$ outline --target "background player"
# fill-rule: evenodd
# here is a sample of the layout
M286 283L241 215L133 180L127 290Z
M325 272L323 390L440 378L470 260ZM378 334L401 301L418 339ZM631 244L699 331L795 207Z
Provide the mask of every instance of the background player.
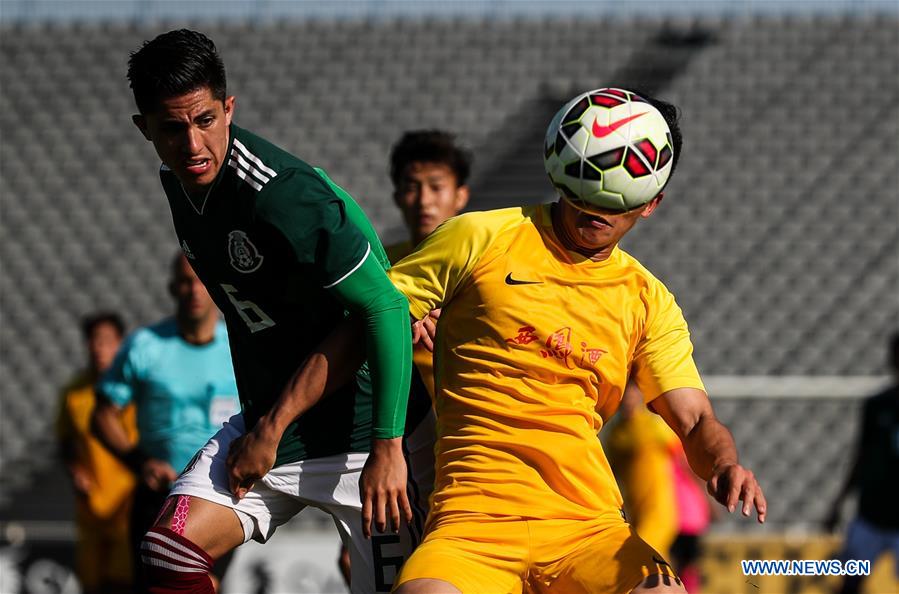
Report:
M842 503L851 491L858 490L859 494L857 515L850 525L842 554L844 560L868 560L873 565L884 553L893 552L895 573L899 578L899 510L896 505L895 477L899 476L899 332L891 337L888 354L889 364L894 375L894 383L884 391L867 399L864 404L856 449L846 481L832 504L832 510L826 522L828 530L833 531L838 522ZM865 577L846 575L840 591L844 594L854 594L860 591Z
M139 547L142 536L154 523L174 481L195 454L228 419L240 410L226 329L210 296L183 254L179 253L173 260L169 291L175 301L175 315L137 330L120 350L114 362L98 383L99 396L94 425L98 435L119 458L128 463L138 478L131 518L131 551L136 555L136 567L140 570ZM120 412L132 404L136 405L140 439L136 445L127 441ZM230 554L218 559L213 572L213 585L217 588L232 558Z
M87 348L88 360L87 367L76 375L63 390L57 421L57 432L61 456L69 473L76 496L76 526L78 537L76 552L76 571L82 587L87 594L131 592L132 561L128 545L128 519L134 482L132 474L121 462L108 452L90 431L90 418L96 402L94 385L102 373L110 366L122 340L124 325L119 314L105 312L86 316L81 325ZM123 438L131 444L136 438L135 410L132 405L121 412Z
M467 205L469 197L468 179L472 163L472 154L456 143L454 135L442 130L415 130L405 132L392 148L390 159L390 175L393 186L393 200L402 213L409 235L409 239L384 247L390 262L395 263L410 253L416 245L447 219L457 214ZM435 436L430 425L433 421L431 404L434 394L432 353L420 342L413 347L413 369L407 426L415 431L406 439L407 455L419 491L413 495L414 506L422 521L427 514L427 502L433 482L433 445ZM348 549L343 546L339 558L339 566L345 579L349 583L350 562ZM427 425L421 421L427 418Z
M410 239L385 247L391 262L395 263L407 255L425 238L447 219L461 212L469 202L469 189L467 184L472 162L472 154L457 144L454 135L442 130L412 130L404 133L392 148L390 158L390 175L393 186L393 201L401 211Z
M265 541L277 527L311 503L332 514L343 541L349 544L353 563L352 589L356 591L388 590L393 577L387 574L412 546L410 534L386 535L365 543L373 522L378 530L399 529L401 516L411 520L402 445L411 361L408 304L383 273L388 263L373 228L353 199L318 170L264 140L232 124L235 98L227 95L224 66L212 41L200 33L182 30L159 35L130 56L128 76L140 114L132 118L146 139L152 142L163 164L160 173L182 249L226 317L243 411L214 436L172 488L171 504L146 536L142 545L154 592L211 591L206 572L213 560L250 538ZM317 346L343 319L347 309L364 329L370 376L363 372L355 381L316 392L333 391L326 400L306 399L291 407L273 407L317 377L328 361L314 353Z
M611 467L621 489L628 522L633 526L641 538L663 557L670 558L670 549L677 535L678 510L673 477L674 472L670 449L670 441L678 439L660 417L647 410L643 403L643 397L633 381L629 381L625 388L618 411L603 434L605 447Z
M767 503L753 474L739 464L732 436L715 417L692 358L692 347L683 315L665 286L616 245L638 220L652 215L662 199L661 189L646 205L621 213L590 207L589 196L562 199L552 204L461 215L439 227L414 253L391 269L390 276L409 299L413 316L422 320L433 308L443 308L437 333L437 476L426 538L403 567L397 591L402 594L499 591L520 593L524 582L537 592L684 592L666 561L641 540L620 516L621 497L595 434L617 407L628 377L632 376L650 404L681 437L692 467L705 480L717 500L733 512L741 501L744 516L755 506L763 522ZM664 124L673 139L675 160L682 148L674 108L666 103L635 101L630 106L632 127Z
M610 463L623 494L627 519L645 541L664 557L670 560L687 591L695 594L700 591L701 582L697 563L700 551L700 538L709 526L712 511L704 483L691 470L680 441L663 420L645 407L642 394L633 381L628 381L618 412L603 433Z

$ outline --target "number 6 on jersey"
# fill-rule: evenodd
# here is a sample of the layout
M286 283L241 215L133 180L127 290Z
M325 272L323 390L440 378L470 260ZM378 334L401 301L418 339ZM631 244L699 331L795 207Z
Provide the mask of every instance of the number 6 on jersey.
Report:
M221 288L224 290L235 309L247 326L251 333L254 333L267 328L274 326L275 322L253 302L248 300L241 300L237 298L237 290L233 285L220 283Z

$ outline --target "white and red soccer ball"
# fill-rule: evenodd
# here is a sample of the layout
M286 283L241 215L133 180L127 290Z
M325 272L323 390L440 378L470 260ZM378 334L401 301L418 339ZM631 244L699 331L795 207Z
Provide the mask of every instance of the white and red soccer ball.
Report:
M579 95L563 106L550 123L545 139L544 162L546 171L559 193L573 202L583 202L603 210L624 211L638 207L652 200L664 187L670 176L674 159L674 148L669 127L661 113L644 99L631 91L614 88L602 88Z

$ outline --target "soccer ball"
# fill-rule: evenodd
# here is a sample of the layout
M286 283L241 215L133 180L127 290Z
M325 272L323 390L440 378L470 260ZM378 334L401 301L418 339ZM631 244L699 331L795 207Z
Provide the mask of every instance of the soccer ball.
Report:
M661 113L636 93L616 88L603 88L584 93L571 100L555 115L548 128L545 141L544 164L551 181L562 196L575 203L612 211L626 211L640 206L650 201L662 190L669 178L673 163L673 144L669 128Z

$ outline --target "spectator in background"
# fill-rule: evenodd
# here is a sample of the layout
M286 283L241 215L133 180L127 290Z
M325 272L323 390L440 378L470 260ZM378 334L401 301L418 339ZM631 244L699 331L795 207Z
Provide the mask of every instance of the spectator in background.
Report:
M700 538L708 529L711 522L720 512L716 506L711 505L708 494L702 481L690 467L680 440L674 440L670 444L674 476L675 499L677 503L678 526L676 539L671 546L671 559L684 584L685 589L692 594L699 594L701 585L701 574L699 563L702 551Z
M713 511L702 482L691 469L680 441L675 434L658 415L651 413L643 403L643 395L631 380L626 387L617 416L610 426L607 441L609 460L622 491L629 521L643 539L665 557L670 558L687 591L693 594L699 593L701 577L697 564L700 556L699 538L708 529Z
M130 336L97 386L99 398L94 417L94 426L100 439L137 474L138 482L131 522L131 550L137 554L142 535L152 526L166 500L171 484L208 440L240 408L226 329L211 298L184 255L178 253L172 264L172 279L168 288L176 303L175 316L140 329ZM121 415L122 410L133 402L136 406L140 440L135 446L127 438ZM231 558L230 553L218 560L213 571L217 589Z
M607 440L610 464L621 488L628 521L645 541L665 558L669 557L669 552L677 534L678 517L671 443L679 441L661 417L650 412L643 404L643 395L632 380L627 383L615 423L609 429Z
M87 344L88 358L87 368L79 372L63 389L57 424L60 453L70 476L76 495L76 526L77 530L76 571L85 594L129 592L132 579L132 564L128 549L128 517L134 485L133 477L126 467L106 450L90 432L90 418L96 402L93 386L103 372L109 367L122 340L124 326L119 314L103 312L87 316L82 323L83 334ZM121 419L123 439L130 444L136 439L135 412L132 405L123 409Z
M469 151L457 144L454 134L441 130L415 130L405 132L391 149L390 168L394 202L400 210L409 233L409 239L384 247L392 265L408 255L417 245L447 219L456 215L467 205L469 198L468 180L473 158ZM406 427L416 427L419 431L408 436L407 443L413 467L419 475L416 485L433 485L433 422L425 424L417 421L426 415L434 396L434 383L432 353L420 343L413 346L414 366ZM342 546L338 563L345 581L349 586L350 564L348 548ZM430 490L423 489L416 497L419 509L426 510Z
M892 550L897 578L899 578L899 508L896 504L896 480L899 475L899 332L891 337L889 352L889 363L896 380L888 389L865 400L857 446L847 479L832 505L832 510L826 521L827 530L833 531L838 523L843 501L851 491L857 490L859 494L858 513L850 525L841 557L845 560L869 560L872 565L885 553ZM845 576L840 593L853 594L861 590L864 576Z

